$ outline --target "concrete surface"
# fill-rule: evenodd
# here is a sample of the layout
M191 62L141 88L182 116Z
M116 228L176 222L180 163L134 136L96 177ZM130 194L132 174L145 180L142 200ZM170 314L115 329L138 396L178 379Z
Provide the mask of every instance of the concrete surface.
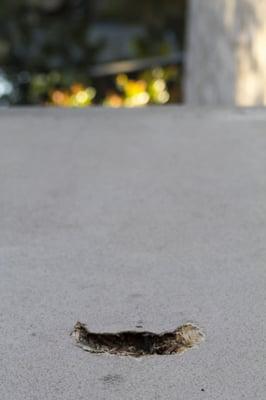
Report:
M1 400L92 400L117 399L126 400L265 399L265 334L266 188L266 112L262 110L204 111L170 107L138 110L71 110L9 109L0 111L0 359L1 366L0 385ZM157 331L174 328L183 322L196 322L206 333L206 341L197 348L178 356L155 356L139 359L89 354L74 346L69 334L76 320L87 322L90 328L101 331L131 329L141 323L145 329Z

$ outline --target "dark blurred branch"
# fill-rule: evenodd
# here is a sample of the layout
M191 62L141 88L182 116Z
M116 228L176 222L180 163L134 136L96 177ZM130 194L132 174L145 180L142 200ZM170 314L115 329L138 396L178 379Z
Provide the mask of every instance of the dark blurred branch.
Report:
M99 77L118 74L123 73L129 73L158 67L162 67L168 65L175 64L182 64L183 58L183 54L180 52L166 56L162 56L131 60L113 62L101 64L96 65L90 68L89 73L91 77Z

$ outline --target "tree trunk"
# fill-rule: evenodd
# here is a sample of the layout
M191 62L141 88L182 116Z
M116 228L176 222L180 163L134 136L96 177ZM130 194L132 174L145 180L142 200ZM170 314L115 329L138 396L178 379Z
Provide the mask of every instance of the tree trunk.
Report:
M266 0L190 0L188 22L186 71L185 86L185 99L188 103L196 105L231 105L235 104L245 106L266 105Z

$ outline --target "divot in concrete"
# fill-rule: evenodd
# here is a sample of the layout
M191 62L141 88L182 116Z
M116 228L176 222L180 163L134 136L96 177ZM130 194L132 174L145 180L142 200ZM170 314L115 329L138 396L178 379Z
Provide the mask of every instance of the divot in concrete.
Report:
M77 321L71 334L75 339L76 343L83 349L92 353L105 353L128 356L132 356L136 357L148 355L168 355L181 353L197 345L203 340L204 336L201 330L196 326L190 323L184 324L173 331L160 333L161 334L145 331L125 331L114 333L97 333L89 331L83 323Z

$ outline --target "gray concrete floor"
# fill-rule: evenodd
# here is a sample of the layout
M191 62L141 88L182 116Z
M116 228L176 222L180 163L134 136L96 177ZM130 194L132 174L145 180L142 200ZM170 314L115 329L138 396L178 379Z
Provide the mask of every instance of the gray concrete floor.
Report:
M0 364L1 368L0 381L1 400L89 400L118 399L125 400L265 399L265 341L266 183L266 112L262 110L205 111L168 107L137 110L117 110L95 109L86 110L10 109L0 111ZM191 321L197 323L207 335L204 343L180 356L154 356L140 359L89 354L74 346L69 334L76 320L85 321L92 330L107 331L134 329L139 323L147 330L158 331L172 329L184 322Z

